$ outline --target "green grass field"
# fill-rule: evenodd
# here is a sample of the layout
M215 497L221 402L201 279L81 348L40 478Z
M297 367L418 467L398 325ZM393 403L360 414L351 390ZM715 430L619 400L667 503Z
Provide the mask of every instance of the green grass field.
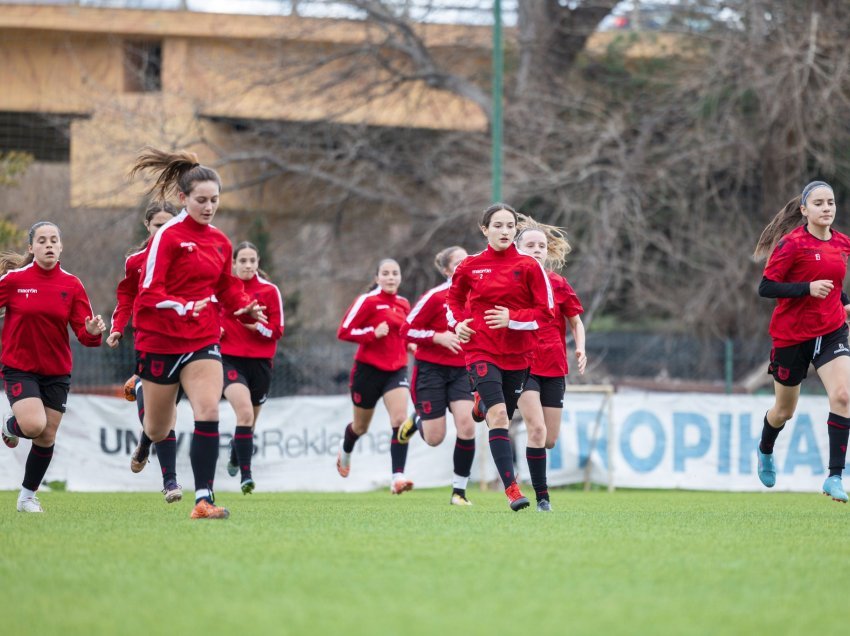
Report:
M15 513L15 492L0 492L2 634L332 634L339 635L428 634L437 636L487 634L732 634L843 633L846 619L833 603L843 603L841 572L850 552L846 539L850 508L816 494L749 494L636 491L607 492L552 491L556 513L510 512L501 493L470 492L476 506L462 510L447 505L448 491L416 491L396 498L383 491L365 494L224 494L218 499L233 512L227 521L190 521L188 500L168 507L157 494L88 494L57 492L43 494L44 516Z

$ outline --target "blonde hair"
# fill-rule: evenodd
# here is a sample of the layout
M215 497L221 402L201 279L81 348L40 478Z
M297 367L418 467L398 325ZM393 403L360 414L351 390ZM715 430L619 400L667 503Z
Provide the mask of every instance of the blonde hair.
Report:
M534 230L542 232L547 237L547 255L546 260L551 270L560 270L565 264L567 255L573 250L563 228L540 223L526 214L518 213L517 234L515 242L518 246L523 234L527 231Z

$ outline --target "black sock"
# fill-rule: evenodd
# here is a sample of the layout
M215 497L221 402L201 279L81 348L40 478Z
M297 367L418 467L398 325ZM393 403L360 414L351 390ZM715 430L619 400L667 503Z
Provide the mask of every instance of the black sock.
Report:
M149 451L152 441L146 434L142 429L140 440L139 443L139 447L144 451Z
M392 469L392 474L403 473L405 468L409 444L399 444L397 437L399 427L393 427L392 432L391 445L390 449Z
M176 463L177 443L175 430L171 429L165 439L155 443L156 454L161 468L164 484L169 481L176 481Z
M10 433L20 438L27 439L33 439L22 431L14 415L11 415L7 420L7 427Z
M759 448L763 454L772 454L773 452L775 442L779 434L784 428L785 425L776 429L768 423L767 417L765 414L763 425L762 435Z
M549 500L546 472L546 447L536 448L528 446L526 450L526 455L532 486L535 490L537 501L544 499Z
M850 436L850 418L837 415L831 411L828 416L828 431L830 455L829 464L829 476L838 475L840 477L845 466L845 462L848 439Z
M241 474L241 480L243 481L252 477L251 470L251 461L253 449L253 429L249 426L236 426L233 438L233 449L236 455Z
M55 444L48 447L42 447L32 444L26 461L24 478L21 485L28 490L37 491L40 485L52 460Z
M515 478L512 451L507 429L500 429L498 428L489 430L489 445L491 454L500 476L506 489L515 482Z
M470 475L475 453L475 438L467 439L457 438L453 455L453 459L454 473L461 477L469 477Z
M232 438L229 444L229 463L235 466L238 465L238 458L236 453L235 444Z
M347 453L351 453L357 440L359 439L360 435L356 434L353 430L351 422L346 427L344 434L343 447L343 451Z
M424 422L416 412L411 415L412 423L413 421L413 426L418 432L424 441L424 430L423 424Z
M190 457L195 483L195 490L208 489L212 491L216 466L219 452L219 421L195 421L195 427L190 445Z

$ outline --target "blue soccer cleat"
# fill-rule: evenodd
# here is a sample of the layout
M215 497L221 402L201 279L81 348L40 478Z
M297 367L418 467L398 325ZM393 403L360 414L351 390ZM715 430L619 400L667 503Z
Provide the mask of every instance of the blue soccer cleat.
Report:
M842 480L839 475L833 475L826 479L823 485L823 493L836 501L843 503L848 503L848 496L843 487Z
M771 489L776 483L776 473L774 455L763 453L757 445L758 468L757 466L758 476L762 484Z

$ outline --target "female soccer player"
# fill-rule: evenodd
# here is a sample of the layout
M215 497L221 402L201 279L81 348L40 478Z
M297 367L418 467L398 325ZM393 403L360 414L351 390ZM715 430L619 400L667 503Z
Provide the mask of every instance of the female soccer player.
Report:
M453 489L450 501L452 505L472 505L465 493L475 453L475 424L471 416L472 397L461 344L457 335L449 329L446 317L446 298L453 273L460 262L468 255L462 247L453 246L440 251L435 257L435 266L448 280L423 294L408 316L400 332L408 341L416 345L412 390L416 412L405 421L398 433L398 442L406 445L417 428L428 445L436 446L443 442L446 432L446 409L451 410L457 433L453 458L454 472L452 483Z
M518 403L528 434L526 454L531 479L537 500L537 510L543 512L551 511L546 474L546 449L553 448L560 433L565 385L564 377L568 372L566 341L566 327L568 323L574 337L579 374L583 374L586 366L584 326L580 318L583 308L576 294L565 278L554 271L563 267L566 255L572 250L562 229L535 222L531 217L521 215L515 242L520 251L532 256L544 267L548 263L552 269L546 270L554 295L555 307L554 319L541 325L537 338L538 342L529 375Z
M757 449L759 479L766 487L774 487L776 479L776 466L773 452L775 439L796 410L802 380L806 377L810 363L814 366L827 392L830 410L827 420L829 441L829 474L823 485L823 493L844 504L849 500L842 483L850 425L850 348L848 344L847 310L848 300L842 291L850 248L850 237L831 229L837 212L832 186L822 181L814 181L805 186L801 194L788 202L763 231L755 250L756 258L769 257L759 289L760 296L778 299L769 327L773 343L768 371L774 378L775 402L765 415L761 439Z
M413 482L404 476L408 446L397 441L398 429L405 419L407 406L410 396L407 375L407 345L400 331L410 310L409 301L397 294L401 281L400 265L394 260L387 258L380 261L375 278L376 289L358 297L346 313L337 333L339 339L358 343L359 347L355 355L350 381L350 389L353 406L353 420L346 427L337 458L337 470L344 479L350 474L351 456L357 439L368 431L377 402L381 397L388 412L392 429L391 452L392 477L391 494L400 494L413 488Z
M178 210L168 201L157 201L148 206L145 213L143 225L150 235L143 243L129 252L125 261L125 276L119 283L116 291L117 303L111 319L110 333L105 343L112 348L117 348L130 318L139 289L140 275L146 256L146 250L151 240L163 225L176 216ZM175 410L175 422L168 434L164 439L156 443L156 453L160 464L163 481L163 488L162 492L167 504L182 500L182 487L177 483L176 468L176 457L177 447L175 430L176 416ZM125 384L125 398L136 402L140 423L144 418L144 398L140 379L134 374ZM132 458L131 465L132 472L140 472L148 461L140 462Z
M13 412L2 423L2 438L7 447L16 448L20 438L32 439L32 445L26 461L23 483L17 502L18 512L37 513L44 512L36 494L52 459L56 434L65 410L69 391L72 360L68 331L69 325L83 346L99 347L106 327L100 315L95 315L81 281L61 268L59 259L63 249L59 227L53 223L43 221L32 225L28 235L28 255L5 252L0 257L0 304L5 310L0 359L5 391Z
M148 248L133 316L138 374L141 378L145 398L144 431L134 455L135 461L146 461L151 443L165 439L174 422L175 400L180 385L185 391L193 410L195 425L190 447L190 458L195 480L195 503L191 518L227 518L230 511L214 504L213 484L219 449L219 401L223 391L219 312L212 296L229 312L252 322L265 321L264 308L244 294L242 282L231 273L232 247L226 236L211 224L219 204L221 181L215 170L199 164L195 153L183 152L170 153L147 147L139 155L129 175L150 171L157 177L153 189L164 199L174 189L184 209L160 229Z
M489 243L485 250L465 259L455 270L447 298L449 327L453 327L463 346L467 368L473 389L488 408L486 419L490 429L489 446L511 507L515 511L528 507L529 502L516 485L508 428L526 379L536 346L538 328L553 319L554 300L549 280L542 266L530 256L520 253L514 244L518 215L514 209L503 203L496 203L484 210L479 227Z
M282 337L284 330L283 300L280 291L259 268L259 251L252 243L246 241L239 244L234 251L233 262L234 273L243 283L245 292L263 306L267 307L268 325L260 322L246 323L225 311L221 312L221 344L223 371L224 395L233 409L237 419L227 470L232 477L241 472L241 490L245 495L254 491L255 483L252 477L251 466L254 427L262 405L266 401L271 381L272 363L278 340Z

